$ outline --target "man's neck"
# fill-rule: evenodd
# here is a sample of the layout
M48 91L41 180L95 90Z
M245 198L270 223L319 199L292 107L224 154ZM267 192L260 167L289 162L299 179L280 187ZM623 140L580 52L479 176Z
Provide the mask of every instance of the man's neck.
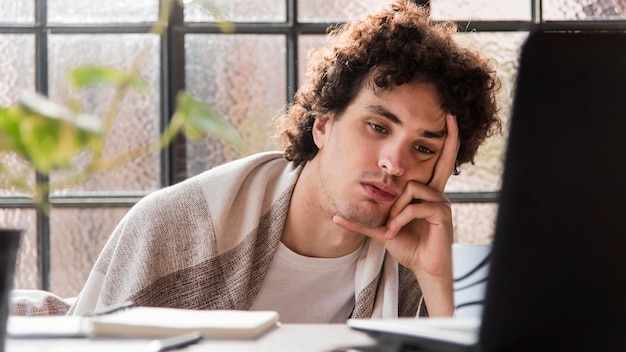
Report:
M281 240L288 248L297 253L305 256L325 258L332 258L346 255L354 251L362 244L366 237L346 230L333 223L332 218L333 214L328 213L325 197L320 194L319 176L316 172L317 168L314 160L308 162L304 167L296 183L290 203L286 221Z

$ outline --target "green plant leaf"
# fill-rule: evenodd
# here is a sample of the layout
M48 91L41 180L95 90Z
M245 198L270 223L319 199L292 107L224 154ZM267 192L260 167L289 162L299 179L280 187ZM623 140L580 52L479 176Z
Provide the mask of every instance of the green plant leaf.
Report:
M27 151L24 145L21 141L20 123L21 117L25 113L21 107L17 106L5 108L0 108L0 151L5 152L11 151L23 156L27 155Z
M174 120L180 119L184 133L189 139L197 139L206 134L214 134L228 142L236 149L241 149L242 145L242 141L238 131L213 110L208 107L191 95L185 92L180 92L177 97L177 107L174 116Z
M0 109L0 134L3 138L0 149L13 151L32 163L37 170L44 174L48 174L52 169L69 167L73 157L83 151L92 150L103 143L103 133L99 120L88 115L76 115L64 107L56 104L39 94L32 94L23 97L19 103L11 107Z
M41 94L35 93L25 93L19 100L19 106L20 106L27 110L52 119L62 120L75 125L79 128L97 133L101 133L103 128L101 120L92 115L75 113L66 107L56 103Z
M110 67L100 66L86 66L79 66L71 70L68 75L70 82L74 88L80 89L96 85L105 84L103 85L110 84L114 85L129 84L129 86L140 91L145 91L149 90L149 85L141 79L122 70Z

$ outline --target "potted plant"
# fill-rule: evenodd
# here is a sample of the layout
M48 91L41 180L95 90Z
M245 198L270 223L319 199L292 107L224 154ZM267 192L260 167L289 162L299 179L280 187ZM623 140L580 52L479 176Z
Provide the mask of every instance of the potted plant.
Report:
M187 92L180 92L177 96L175 110L163 132L152 142L119 155L105 156L103 152L107 135L118 113L122 99L130 88L147 94L147 84L139 77L139 71L146 59L147 49L138 53L130 70L126 71L112 67L87 65L73 68L68 75L68 81L74 94L67 105L57 103L38 93L26 93L13 105L0 107L0 188L25 194L45 213L49 210L48 196L52 191L66 188L83 182L95 174L111 170L133 160L165 148L180 133L184 133L188 139L196 139L208 134L217 135L237 150L241 149L241 140L238 133L228 122ZM4 351L4 337L8 303L19 240L20 229L0 229L0 352ZM80 94L86 89L102 85L114 87L115 93L103 116L95 116L84 110L80 103ZM151 29L151 33L162 35L167 26L174 0L162 0L157 21ZM45 176L62 169L64 177L54 183L39 185L28 181L33 171ZM8 155L20 159L27 166L26 170L15 170L3 163L2 157ZM210 7L210 11L215 14L217 9Z

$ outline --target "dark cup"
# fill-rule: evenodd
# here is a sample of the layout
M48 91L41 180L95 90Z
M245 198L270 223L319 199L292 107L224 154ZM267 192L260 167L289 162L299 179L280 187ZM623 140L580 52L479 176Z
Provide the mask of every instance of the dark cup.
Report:
M9 310L9 299L14 279L14 274L19 246L21 230L14 230L0 229L0 352L5 352L6 329Z

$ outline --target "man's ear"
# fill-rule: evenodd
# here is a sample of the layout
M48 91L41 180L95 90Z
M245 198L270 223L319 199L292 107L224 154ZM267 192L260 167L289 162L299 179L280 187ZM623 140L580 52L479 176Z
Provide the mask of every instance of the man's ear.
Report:
M317 117L314 122L312 129L312 133L314 141L319 150L321 149L325 143L326 138L327 138L330 131L331 123L331 119L329 114L324 114Z

